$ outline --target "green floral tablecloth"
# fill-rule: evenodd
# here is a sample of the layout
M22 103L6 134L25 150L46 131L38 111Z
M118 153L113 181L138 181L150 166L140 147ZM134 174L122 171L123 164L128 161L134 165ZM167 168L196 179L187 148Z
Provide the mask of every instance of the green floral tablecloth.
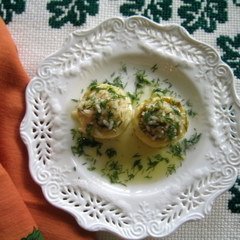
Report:
M176 23L181 25L187 29L195 38L212 46L220 52L222 58L232 69L236 78L236 88L240 97L240 0L183 0L179 1L167 0L34 0L0 0L0 14L8 25L18 47L19 53L24 66L30 76L33 77L39 63L47 56L59 48L69 33L77 29L83 29L92 28L102 21L110 17L125 17L133 15L141 15L163 24ZM183 226L175 233L163 239L204 240L202 239L211 240L235 240L240 239L240 176L234 186L217 200L210 215L203 220L188 223ZM117 238L107 233L98 233L99 239L115 239Z

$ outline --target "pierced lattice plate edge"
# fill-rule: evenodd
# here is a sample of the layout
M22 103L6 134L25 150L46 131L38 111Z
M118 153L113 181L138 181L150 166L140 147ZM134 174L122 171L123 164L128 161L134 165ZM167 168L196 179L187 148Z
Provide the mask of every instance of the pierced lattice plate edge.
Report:
M214 69L214 74L215 78L220 78L229 83L221 85L219 81L215 81L214 91L218 96L220 102L222 98L223 89L227 90L231 101L226 103L221 103L223 108L222 111L227 111L229 120L234 124L234 129L230 129L231 134L233 134L232 139L236 151L231 160L223 153L226 148L221 149L221 154L215 157L213 153L206 156L213 164L216 168L216 172L211 173L206 179L200 179L198 183L192 183L200 186L210 182L212 190L215 187L219 190L212 195L205 203L202 213L194 213L189 215L180 221L176 225L164 230L160 231L158 222L160 214L163 219L170 212L176 210L168 219L169 222L181 213L174 201L167 206L164 213L159 214L155 209L149 208L148 203L144 202L139 204L139 211L133 217L138 220L131 230L124 228L122 232L113 227L106 224L96 224L90 229L88 228L86 223L83 218L77 217L71 209L67 209L62 205L57 202L54 203L50 200L55 197L54 192L59 186L52 185L53 190L50 195L45 185L53 176L57 181L61 181L58 173L50 177L48 171L44 172L38 164L29 162L31 173L36 182L42 186L45 197L54 205L70 212L77 220L79 224L89 230L109 230L118 234L123 237L132 238L136 239L148 236L158 237L165 236L176 230L180 225L189 220L203 218L205 214L209 213L215 198L225 191L233 184L236 178L239 167L238 159L235 154L239 153L239 142L237 137L239 134L239 130L236 125L237 121L235 116L234 107L239 109L240 104L235 91L232 72L220 59L216 51L204 44L198 42L194 40L180 27L173 25L170 29L178 28L183 36L189 40L210 50L208 68L202 70L202 77L206 79L206 75L210 69ZM120 24L129 24L129 29L131 30L140 24L147 24L147 26L153 26L160 30L162 27L142 17L133 17L125 20L119 19L106 20L101 26L104 27L104 23L107 27L112 22L116 21L115 28L120 29ZM44 64L39 68L38 75L34 80L35 85L31 87L32 81L28 87L33 92L29 95L34 95L40 90L46 88L44 81L48 78L48 73L49 69ZM22 138L27 145L30 159L35 158L31 148L32 142L26 129L29 125L31 120L31 114L28 109L20 128ZM192 191L195 188L191 186L179 197L183 199L189 197L189 192L198 198L199 193ZM225 183L222 189L219 189L219 182L214 180L219 179L219 174L225 174L230 178L224 179ZM32 129L40 127L36 124L42 123L39 119L39 115L35 114L36 121ZM45 139L50 138L46 142L45 149L51 148L50 143L51 137L46 134ZM45 127L51 132L52 130L51 116ZM89 33L88 31L81 33L77 31L71 36L82 36ZM224 172L218 172L217 167L224 164L226 165ZM153 216L150 222L146 222L145 214L149 214ZM222 145L221 140L219 143L219 136L213 137L217 145ZM48 150L45 159L41 160L44 164L49 161ZM76 196L78 195L67 188L68 190L65 189L65 196L69 192ZM46 97L45 95L34 98L40 101ZM74 72L74 66L71 66L69 73ZM218 123L219 117L212 122L212 124ZM189 58L194 59L194 55L185 55ZM89 32L93 32L101 27L97 27ZM219 125L217 130L221 130L223 126ZM44 112L48 107L43 105ZM53 105L56 103L52 103L52 109L56 109ZM35 177L38 170L38 178ZM27 103L29 100L26 94ZM199 57L196 57L197 61L199 61ZM37 130L33 130L34 135ZM63 49L70 43L68 42ZM35 102L29 102L34 105ZM218 134L216 130L214 134ZM41 134L37 136L41 138ZM64 195L63 189L62 194ZM48 61L47 59L44 63Z

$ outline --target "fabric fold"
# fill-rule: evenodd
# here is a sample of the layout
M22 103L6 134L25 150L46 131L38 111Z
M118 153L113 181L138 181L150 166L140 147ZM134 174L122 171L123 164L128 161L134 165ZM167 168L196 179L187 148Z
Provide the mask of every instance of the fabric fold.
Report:
M71 215L53 206L46 201L39 186L33 181L28 169L28 156L26 148L21 139L19 131L20 125L25 113L25 89L29 80L18 56L16 47L12 38L7 28L2 20L0 20L0 114L0 124L1 128L0 149L0 180L1 184L0 191L0 214L1 218L0 225L0 240L20 239L25 237L33 231L33 227L39 228L46 240L51 239L65 240L68 239L74 240L87 239L95 239L93 234L82 229Z
M1 185L0 192L1 199L0 202L1 219L0 224L0 240L13 240L20 239L28 235L36 226L36 224L24 202L10 178L8 174L0 163L0 181Z

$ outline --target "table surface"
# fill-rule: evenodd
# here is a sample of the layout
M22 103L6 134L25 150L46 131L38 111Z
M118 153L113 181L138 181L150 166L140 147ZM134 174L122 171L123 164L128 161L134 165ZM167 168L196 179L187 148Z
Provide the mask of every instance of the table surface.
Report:
M125 17L133 15L142 15L162 24L169 24L173 23L182 25L198 40L208 44L217 49L223 59L232 69L236 78L236 90L240 97L240 0L183 0L179 1L165 0L82 0L46 0L38 1L30 0L8 1L0 1L0 14L4 19L8 26L17 46L21 60L29 76L32 78L35 74L37 67L45 57L60 48L62 43L69 33L77 29L88 29L94 27L104 20L111 17ZM170 236L163 239L170 240L182 239L185 240L223 240L235 240L240 239L240 176L234 186L227 192L217 199L209 216L202 220L190 222L185 224L176 232ZM108 240L117 238L108 233L98 233L98 239Z

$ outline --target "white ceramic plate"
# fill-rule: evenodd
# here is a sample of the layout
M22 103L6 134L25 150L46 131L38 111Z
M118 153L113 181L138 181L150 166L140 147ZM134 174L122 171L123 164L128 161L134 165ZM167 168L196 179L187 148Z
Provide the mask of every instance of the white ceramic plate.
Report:
M235 93L233 75L230 69L221 61L219 56L214 49L191 38L187 32L179 26L173 25L162 26L140 17L132 17L127 19L112 18L102 23L94 29L86 31L74 31L67 39L61 49L44 60L38 70L36 75L29 84L26 91L27 110L20 129L22 138L27 146L29 155L29 165L31 174L35 181L40 185L47 200L52 204L72 214L81 227L91 231L106 230L128 239L140 239L148 236L159 237L165 236L171 233L188 220L193 220L202 218L209 213L215 198L232 186L236 179L239 170L240 140L240 103ZM190 129L197 128L202 134L200 141L195 148L188 153L181 167L173 174L155 181L126 185L112 184L98 173L89 171L80 164L81 160L72 155L71 148L72 142L70 130L74 125L70 115L73 105L71 99L80 97L80 92L94 79L102 79L117 69L123 62L126 66L147 69L157 63L160 69L155 73L161 78L168 78L177 92L186 99L190 99L198 113L197 117L190 120ZM130 90L133 85L131 78L126 78Z

